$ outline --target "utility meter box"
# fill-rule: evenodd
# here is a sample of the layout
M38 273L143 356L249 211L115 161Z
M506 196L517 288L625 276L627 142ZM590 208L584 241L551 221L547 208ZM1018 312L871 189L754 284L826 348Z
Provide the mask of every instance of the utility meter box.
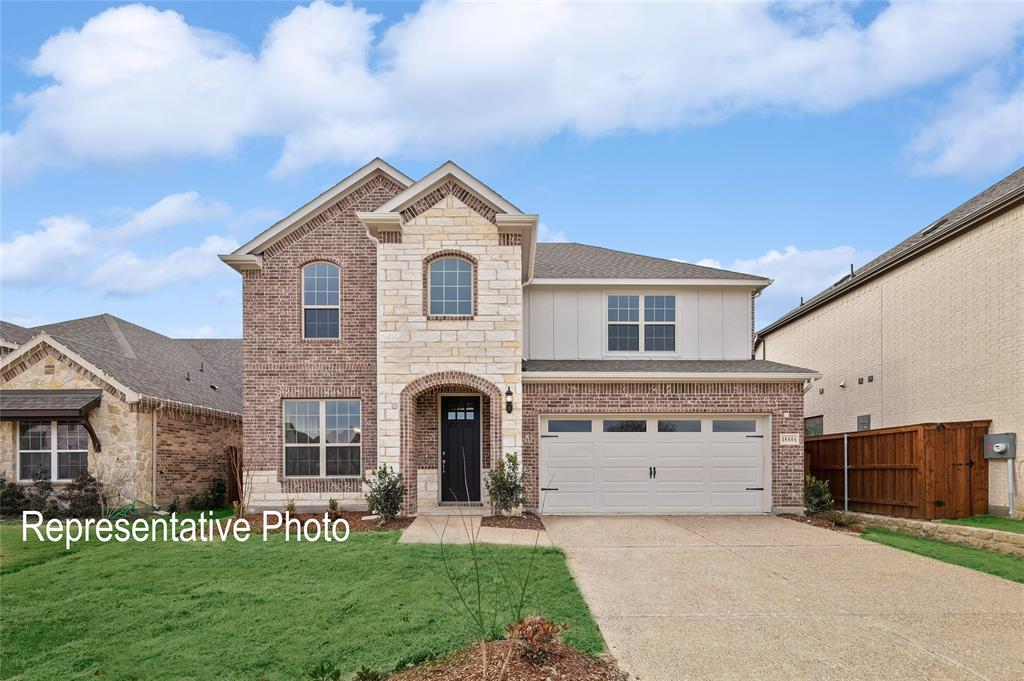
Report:
M1016 440L1016 433L1001 433L999 434L988 434L984 435L984 459L997 459L1002 460L1015 458Z

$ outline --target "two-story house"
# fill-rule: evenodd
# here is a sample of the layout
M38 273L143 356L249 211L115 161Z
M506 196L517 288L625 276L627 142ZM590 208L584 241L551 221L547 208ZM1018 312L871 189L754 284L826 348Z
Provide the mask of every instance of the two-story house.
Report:
M801 509L803 390L813 371L751 358L755 296L771 281L759 277L579 244L537 243L537 214L527 214L452 162L415 181L378 158L222 259L243 275L244 319L243 349L244 455L254 476L251 503L276 507L293 498L299 506L323 506L331 497L353 507L364 503L362 476L383 463L402 472L406 482L405 513L485 503L483 477L499 456L514 452L521 456L530 507L545 513L744 513Z

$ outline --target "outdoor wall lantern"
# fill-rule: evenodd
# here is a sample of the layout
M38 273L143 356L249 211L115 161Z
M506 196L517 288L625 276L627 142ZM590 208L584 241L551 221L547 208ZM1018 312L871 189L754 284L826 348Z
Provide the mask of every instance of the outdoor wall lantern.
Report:
M507 389L505 393L505 402L506 412L510 415L513 411L513 393L510 386L507 386Z

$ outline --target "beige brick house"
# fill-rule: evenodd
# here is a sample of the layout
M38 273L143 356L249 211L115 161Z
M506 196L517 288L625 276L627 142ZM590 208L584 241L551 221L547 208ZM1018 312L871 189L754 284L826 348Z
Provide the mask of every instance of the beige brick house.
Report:
M406 481L405 513L422 513L487 504L483 477L499 456L521 456L529 506L547 513L744 513L801 508L803 392L814 371L752 358L753 304L769 279L578 244L537 244L537 220L450 161L416 182L378 158L222 259L243 276L243 372L244 456L255 477L252 504L277 507L292 498L299 506L322 507L331 497L351 506L364 505L362 476L383 464L402 472Z
M0 357L0 471L8 480L30 481L35 473L60 484L74 479L83 470L88 470L116 497L167 506L177 497L184 506L192 495L207 491L215 478L227 479L225 447L241 445L241 341L172 339L107 314L31 328L0 322L0 345L6 350Z
M761 330L758 336L757 357L780 362L799 361L813 366L823 374L804 398L808 432L832 433L931 422L991 419L990 432L1024 434L1024 169L1020 169ZM995 513L1008 511L1007 462L989 462L989 505ZM1015 472L1018 490L1024 482L1019 455ZM1024 511L1024 494L1016 495L1016 510Z

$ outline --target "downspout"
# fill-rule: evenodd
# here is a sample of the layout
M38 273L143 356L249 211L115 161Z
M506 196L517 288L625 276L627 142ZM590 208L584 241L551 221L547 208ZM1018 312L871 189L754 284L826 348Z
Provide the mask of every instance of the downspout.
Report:
M157 410L152 410L151 427L152 432L151 436L152 462L152 479L151 502L153 506L157 506Z

